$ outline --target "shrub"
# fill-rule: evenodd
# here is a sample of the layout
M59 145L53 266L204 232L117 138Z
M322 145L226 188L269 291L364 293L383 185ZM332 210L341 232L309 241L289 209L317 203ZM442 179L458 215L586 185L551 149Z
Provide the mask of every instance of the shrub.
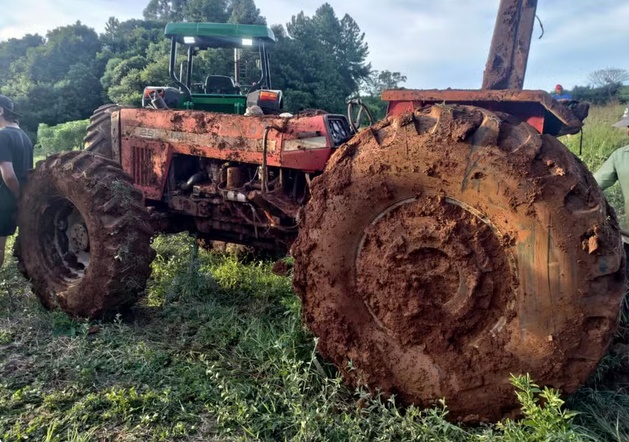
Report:
M73 150L81 149L83 145L83 140L85 136L89 120L79 120L60 124L55 126L51 126L41 123L38 128L37 136L38 142L35 148L39 148L41 154L49 154Z

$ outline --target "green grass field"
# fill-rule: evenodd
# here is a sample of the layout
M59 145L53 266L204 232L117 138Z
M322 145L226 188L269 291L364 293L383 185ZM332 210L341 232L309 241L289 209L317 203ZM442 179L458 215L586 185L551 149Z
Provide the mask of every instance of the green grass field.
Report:
M629 144L629 138L624 130L611 127L611 125L620 119L626 106L618 104L602 107L591 107L589 115L585 122L582 135L578 134L570 137L562 137L561 141L575 154L579 155L592 172L596 171L615 149ZM617 184L605 192L609 201L619 213L624 213L624 209L619 185Z
M194 240L183 235L155 239L156 258L146 298L134 310L107 323L81 323L42 308L11 259L0 272L0 441L283 441L411 441L629 441L629 395L618 386L627 385L629 318L625 315L615 343L588 384L564 402L552 391L540 391L526 376L512 380L521 399L526 419L472 428L447 423L447 405L428 410L398 407L393 399L385 400L362 389L351 390L343 385L334 368L316 355L316 339L300 325L300 304L291 290L291 278L272 275L269 262L242 263L237 256L194 252ZM621 106L593 109L585 133L583 160L596 168L612 150L629 141L621 132L605 127L622 113ZM578 136L564 140L573 151L578 150Z

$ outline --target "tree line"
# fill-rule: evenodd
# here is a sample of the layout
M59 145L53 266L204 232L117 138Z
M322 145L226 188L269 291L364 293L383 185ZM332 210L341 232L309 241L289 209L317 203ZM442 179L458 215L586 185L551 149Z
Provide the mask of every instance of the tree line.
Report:
M13 98L23 115L22 125L34 138L40 123L46 128L66 122L86 119L101 105L109 102L139 106L144 87L151 85L171 85L168 73L170 42L163 36L166 22L188 21L251 24L266 24L267 20L260 13L253 0L150 0L143 13L143 18L121 21L114 17L108 19L101 34L80 22L50 30L45 36L29 35L0 42L0 92ZM343 112L348 98L359 93L377 96L383 87L396 87L406 79L398 72L374 71L367 59L369 51L364 32L349 14L338 17L331 5L323 3L311 17L300 11L287 24L271 26L278 41L271 50L273 88L284 90L286 107L290 112L311 108L325 109L330 112ZM383 113L383 107L375 101L369 103L375 112Z
M0 92L13 98L24 117L20 123L35 140L40 123L39 137L46 139L50 150L62 149L65 142L74 145L86 124L85 120L102 104L113 102L124 105L139 106L144 87L151 85L172 85L168 72L170 43L163 35L166 22L194 21L252 24L266 24L267 20L260 13L253 0L149 0L141 18L122 21L113 16L106 20L102 34L79 22L50 30L45 36L29 35L0 42ZM386 109L379 96L383 89L400 87L407 79L399 72L374 70L367 60L369 52L364 33L349 13L339 17L329 3L323 3L311 17L302 12L295 14L287 24L271 26L278 41L271 50L271 71L274 88L284 90L286 110L294 112L305 109L321 109L336 113L345 113L347 99L360 93L377 120L383 116ZM588 86L577 86L571 91L573 98L597 104L629 100L629 87L623 86L629 75L624 69L607 68L591 73ZM230 60L200 57L207 69ZM61 123L83 121L51 130Z
M585 86L575 86L570 92L573 99L587 102L598 105L602 105L614 102L625 102L629 101L629 87L623 84L629 79L629 71L622 69L610 67L591 72L588 77L589 84Z

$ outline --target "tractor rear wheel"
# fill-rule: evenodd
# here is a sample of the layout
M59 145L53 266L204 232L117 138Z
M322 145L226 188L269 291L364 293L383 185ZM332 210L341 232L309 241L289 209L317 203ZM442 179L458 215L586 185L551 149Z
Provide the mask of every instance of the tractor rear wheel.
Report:
M618 322L619 307L624 291L624 256L615 216L586 167L555 138L538 134L532 127L507 115L497 115L475 107L438 105L387 119L358 134L334 155L323 174L312 182L312 197L305 209L299 236L292 248L295 261L294 287L303 301L303 320L319 338L318 351L334 362L350 383L379 388L404 402L428 406L445 397L453 420L494 421L517 412L518 406L509 375L530 373L537 382L570 393L585 381L605 352Z
M90 119L90 124L88 125L86 137L84 139L84 149L109 159L113 159L112 129L111 114L120 109L120 106L113 104L107 104L96 109Z
M152 233L147 212L142 204L142 196L132 185L128 176L112 161L90 152L70 152L49 157L32 171L23 192L18 220L19 234L15 250L21 271L32 281L34 292L48 309L58 308L73 316L92 318L103 317L133 303L142 293L150 273L150 264L155 254L149 245Z

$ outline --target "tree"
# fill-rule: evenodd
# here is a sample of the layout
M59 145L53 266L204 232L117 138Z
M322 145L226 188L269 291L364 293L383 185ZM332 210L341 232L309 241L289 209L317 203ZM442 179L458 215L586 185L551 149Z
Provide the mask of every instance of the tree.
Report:
M58 81L64 78L71 66L77 63L85 63L89 64L95 60L97 53L101 50L102 45L95 31L78 21L73 25L58 27L48 32L45 45L38 47L38 51L34 52L30 72L34 81Z
M383 118L386 114L386 103L381 100L382 91L388 89L396 89L400 87L400 83L406 82L407 77L398 72L392 72L387 70L381 71L373 70L369 76L361 85L361 90L365 95L362 99L364 103L368 106L376 120Z
M44 42L39 36L31 36L20 43L27 48L19 58L9 57L10 63L9 69L2 76L1 91L16 100L24 117L20 123L30 134L34 134L39 123L53 125L66 121L87 118L97 106L101 104L101 90L99 82L104 66L97 61L97 54L101 51L102 45L95 31L79 22L72 25L59 27L49 31Z
M260 15L260 11L256 6L253 0L231 0L227 9L229 17L227 21L230 23L247 24L257 24L262 25L266 24L266 19Z
M589 74L589 81L595 86L601 87L607 91L609 99L612 99L614 89L618 90L625 81L629 80L629 71L617 68L606 68L604 69L597 70Z
M235 23L258 23L260 19L259 10L256 8L253 0L151 0L143 12L144 18L148 20L154 20L178 22L182 21L199 22L216 22L223 23L229 21ZM241 20L259 20L257 21L237 21Z
M360 29L358 25L347 13L341 20L341 55L343 62L342 67L344 70L344 77L347 79L352 78L347 86L357 90L360 81L368 76L371 70L371 65L365 62L369 52L367 43L365 41L365 34Z
M108 20L105 25L105 32L101 36L101 40L104 47L113 52L117 52L120 50L119 45L121 38L120 31L119 33L120 25L120 21L116 18L112 16Z
M141 102L143 88L147 85L142 80L141 72L147 67L148 63L146 57L139 55L127 59L119 58L113 58L109 60L105 73L101 80L102 87L107 91L108 96L112 102L122 104L137 105Z
M21 58L26 56L27 52L44 44L44 39L39 35L28 34L20 39L12 38L6 41L0 42L0 72L4 74L0 76L0 86L6 84L11 67L12 64Z
M188 0L184 8L184 16L187 21L196 22L212 22L223 23L228 21L229 13L227 9L228 5L228 0Z
M103 100L122 104L139 105L143 88L148 85L165 85L170 83L168 75L169 47L169 42L164 36L164 22L157 20L138 20L134 19L121 22L111 18L106 26L105 33L100 37L103 41L103 51L99 54L98 61L103 64L101 83L104 91Z
M37 133L37 143L35 148L40 150L41 153L48 154L65 151L82 149L83 145L83 140L90 120L71 121L54 126L49 126L43 123L39 125Z
M101 35L101 39L103 46L103 53L115 57L130 57L141 54L145 54L150 44L160 42L164 40L164 22L157 20L143 20L133 19L121 22L111 16L105 27L105 33Z
M144 10L143 15L145 19L150 20L177 21L183 21L184 17L184 7L187 1L188 0L151 0Z
M608 103L612 100L619 99L619 95L622 88L620 84L612 85L604 87L580 86L576 86L569 92L574 100L583 101L598 105L604 105Z
M54 84L53 88L58 98L56 105L60 115L63 115L63 121L84 119L92 114L94 110L102 104L102 89L98 74L94 70L90 65L83 63L76 63L70 67L64 79Z
M368 50L364 35L353 19L347 15L340 20L336 16L332 7L326 3L316 10L315 16L309 17L302 12L293 17L286 27L277 26L273 28L278 41L272 55L272 70L275 87L285 90L287 107L294 111L307 108L322 108L331 112L344 112L347 98L359 91L359 83L369 75L370 66L366 61Z
M407 77L398 72L392 72L387 70L381 71L374 70L364 82L361 87L368 96L380 96L383 90L390 89L398 89L400 84L406 82Z

